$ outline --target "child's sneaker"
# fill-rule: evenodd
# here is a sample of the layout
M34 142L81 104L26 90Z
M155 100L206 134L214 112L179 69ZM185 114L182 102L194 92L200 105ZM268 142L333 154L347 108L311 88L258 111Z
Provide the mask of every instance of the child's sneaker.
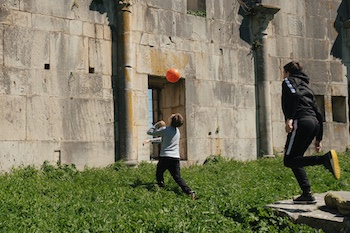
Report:
M197 196L196 197L196 192L194 191L190 191L189 196L194 200L196 200Z
M165 187L165 185L164 181L159 181L157 182L158 186L158 187L163 188Z
M324 163L324 167L332 173L335 178L336 179L340 179L340 168L337 154L335 150L331 150L324 155L325 159Z
M307 194L303 194L298 197L294 199L293 198L293 203L296 204L315 204L317 202L315 198L313 197L311 193Z

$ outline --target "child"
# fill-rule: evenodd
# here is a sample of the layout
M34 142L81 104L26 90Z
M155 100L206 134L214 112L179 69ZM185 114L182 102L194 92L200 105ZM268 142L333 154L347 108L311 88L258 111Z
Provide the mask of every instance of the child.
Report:
M171 115L168 119L168 126L166 126L164 121L159 121L152 127L148 130L147 135L160 136L160 137L152 139L145 140L143 144L150 142L161 142L161 149L159 157L159 161L157 165L156 176L157 182L159 187L164 187L164 171L168 170L177 184L178 184L185 193L191 196L194 201L196 199L196 195L195 191L191 190L181 176L180 171L180 161L179 148L180 132L178 127L182 126L183 122L183 118L181 114L176 113Z

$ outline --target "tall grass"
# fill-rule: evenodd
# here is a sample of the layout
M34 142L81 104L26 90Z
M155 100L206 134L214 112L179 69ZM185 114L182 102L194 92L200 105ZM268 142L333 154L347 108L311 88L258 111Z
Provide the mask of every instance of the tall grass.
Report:
M182 168L182 175L191 188L197 191L199 199L195 201L185 195L172 179L168 171L165 175L166 188L160 189L155 185L155 164L143 163L136 168L129 168L119 162L102 169L86 169L80 173L72 166L59 165L54 167L45 163L39 170L32 167L21 168L0 176L0 232L155 232L281 232L322 232L307 226L293 224L288 218L278 216L269 209L264 208L266 204L289 198L300 193L297 183L290 169L283 167L282 157L265 159L249 162L229 161L218 157L209 160L205 165ZM332 190L349 190L349 157L350 153L339 154L342 170L342 178L337 181L322 166L308 167L307 171L315 194Z

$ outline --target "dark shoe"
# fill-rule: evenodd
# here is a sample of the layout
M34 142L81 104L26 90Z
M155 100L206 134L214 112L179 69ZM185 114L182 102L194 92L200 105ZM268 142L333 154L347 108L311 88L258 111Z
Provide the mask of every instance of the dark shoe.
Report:
M311 193L307 194L303 194L300 196L294 199L293 198L293 203L296 204L315 204L317 202L315 198L313 197Z
M335 150L331 150L324 155L325 159L324 163L324 167L332 173L335 178L336 179L340 179L340 168L337 154Z
M189 196L194 200L196 200L197 196L196 197L196 192L194 191L190 191Z
M157 183L160 188L161 188L165 187L164 181L160 181Z

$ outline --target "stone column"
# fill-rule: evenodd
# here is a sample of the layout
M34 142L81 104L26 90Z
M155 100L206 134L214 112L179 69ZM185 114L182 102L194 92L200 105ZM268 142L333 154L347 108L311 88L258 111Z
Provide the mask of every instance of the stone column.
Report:
M134 67L132 43L131 20L131 4L126 1L119 1L119 4L117 8L117 71L118 73L116 78L117 80L117 98L116 103L118 103L118 124L118 137L119 141L118 145L119 153L119 159L125 160L126 163L132 165L137 165L137 160L135 152L134 154L133 137L133 88L132 77Z
M269 23L280 9L274 6L258 4L260 5L255 6L250 9L252 42L252 47L254 59L255 69L256 98L257 102L258 148L259 149L258 154L261 156L273 156L272 123L271 116L272 112L271 107L271 103L270 86L271 82L269 79L268 69L269 63L267 53L266 33L265 31Z

